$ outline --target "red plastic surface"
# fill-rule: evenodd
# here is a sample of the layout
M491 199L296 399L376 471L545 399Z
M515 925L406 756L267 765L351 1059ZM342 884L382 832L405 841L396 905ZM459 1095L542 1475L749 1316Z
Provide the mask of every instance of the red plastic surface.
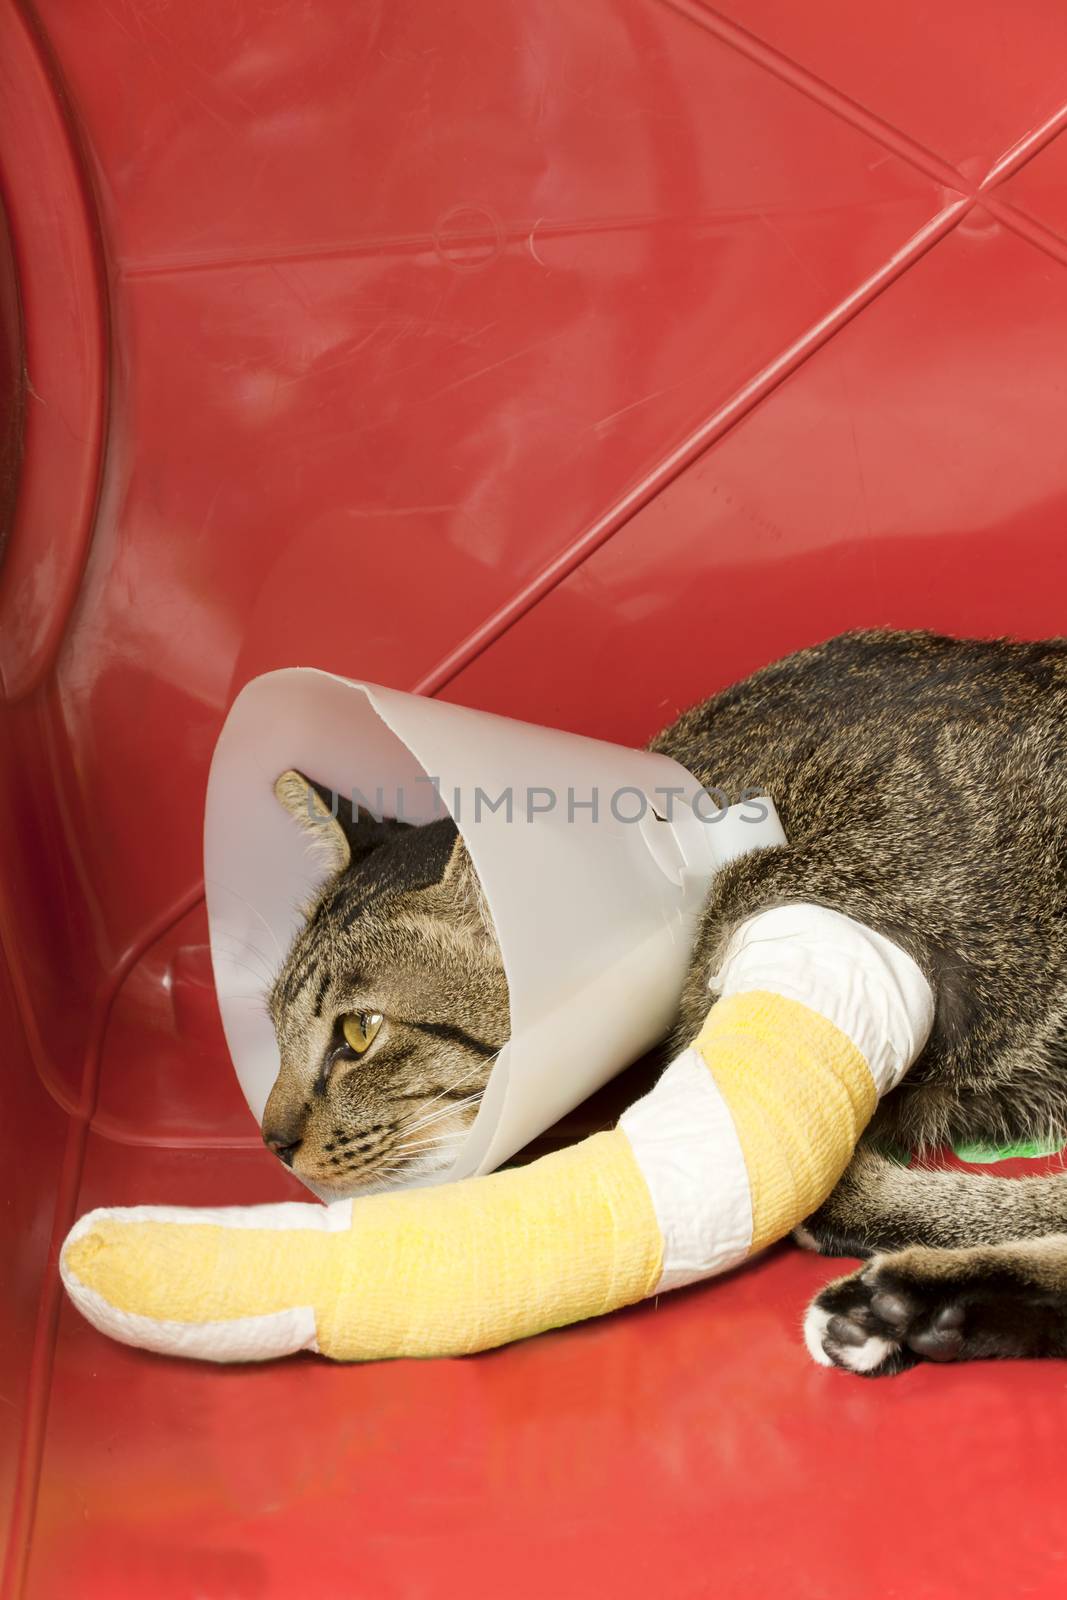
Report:
M0 1017L4 1046L0 1506L11 1523L3 1600L369 1595L382 1600L597 1594L740 1597L777 1591L802 1600L1063 1593L1062 1367L920 1369L897 1382L866 1384L812 1366L797 1335L804 1299L837 1269L783 1247L747 1271L607 1320L468 1361L337 1369L311 1360L233 1372L161 1360L105 1342L59 1300L54 1245L87 1205L139 1200L226 1203L300 1193L259 1144L227 1064L205 962L199 829L207 763L226 706L247 677L277 665L313 664L621 740L642 741L677 709L790 648L860 623L1038 635L1066 629L1067 10L1051 0L851 7L838 0L735 0L719 14L692 0L219 3L0 4L0 171L22 318L4 300L3 350L25 346L24 441L11 538L0 568Z

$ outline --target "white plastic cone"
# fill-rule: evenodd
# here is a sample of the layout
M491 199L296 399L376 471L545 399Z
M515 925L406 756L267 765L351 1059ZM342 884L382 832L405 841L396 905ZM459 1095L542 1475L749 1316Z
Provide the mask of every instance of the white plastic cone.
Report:
M451 811L463 834L494 918L510 992L511 1036L494 1066L479 1115L444 1182L494 1169L660 1039L673 1020L699 916L712 876L726 861L747 850L786 842L769 800L720 811L687 770L667 758L299 667L270 673L248 683L235 701L218 741L209 778L205 826L205 878L212 956L222 1020L238 1078L258 1121L280 1065L273 1030L256 994L253 951L276 969L300 923L300 908L323 876L313 850L273 795L274 780L291 766L347 798L356 790L373 809L419 823Z

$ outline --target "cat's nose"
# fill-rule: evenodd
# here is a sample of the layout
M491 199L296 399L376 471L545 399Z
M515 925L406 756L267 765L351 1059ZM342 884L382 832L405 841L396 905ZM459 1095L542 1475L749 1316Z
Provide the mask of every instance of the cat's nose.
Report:
M299 1139L288 1143L284 1137L278 1137L264 1132L264 1141L268 1147L287 1167L292 1167L294 1158L303 1141Z

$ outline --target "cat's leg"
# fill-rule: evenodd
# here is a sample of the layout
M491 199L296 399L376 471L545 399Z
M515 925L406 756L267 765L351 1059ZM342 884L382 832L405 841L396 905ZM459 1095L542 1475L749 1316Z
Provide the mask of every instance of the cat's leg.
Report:
M816 1297L806 1313L804 1338L815 1361L866 1376L891 1376L923 1360L947 1362L994 1358L1043 1358L1067 1356L1067 1233L1045 1238L958 1249L933 1249L921 1246L874 1256L862 1269L825 1287Z
M906 1168L861 1145L827 1201L794 1232L798 1243L824 1254L865 1256L915 1245L943 1248L962 1248L1067 1233L1067 1174L1011 1180L988 1175Z

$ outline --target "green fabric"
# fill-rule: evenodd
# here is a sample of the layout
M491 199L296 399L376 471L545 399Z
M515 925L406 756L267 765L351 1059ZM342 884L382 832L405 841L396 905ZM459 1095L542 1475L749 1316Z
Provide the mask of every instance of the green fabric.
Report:
M999 1147L983 1143L961 1144L952 1147L957 1158L970 1164L991 1164L1010 1159L1035 1159L1058 1154L1065 1148L1061 1140L1054 1139L1048 1142L1023 1143ZM889 1143L878 1142L874 1146L882 1156L898 1165L909 1166L913 1154L901 1146Z
M1019 1158L1036 1158L1058 1154L1063 1148L1062 1141L1054 1140L1050 1142L1039 1142L1000 1147L979 1143L954 1146L954 1153L960 1160L973 1164L990 1164L1000 1161Z

